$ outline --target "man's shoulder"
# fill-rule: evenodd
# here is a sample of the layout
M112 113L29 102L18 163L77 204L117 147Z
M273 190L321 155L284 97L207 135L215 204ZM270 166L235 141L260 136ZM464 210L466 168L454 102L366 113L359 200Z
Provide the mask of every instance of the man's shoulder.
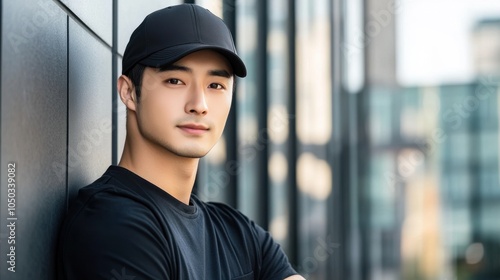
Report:
M71 201L69 209L65 216L63 228L67 231L72 231L84 227L91 227L110 226L121 223L123 221L149 221L152 223L157 224L152 203L144 197L122 186L118 183L104 175L92 183L79 189L77 197Z
M203 203L205 208L209 211L211 212L215 212L232 216L239 217L246 217L245 215L235 208L225 203L219 202L210 201L208 202L201 202Z
M221 216L232 219L236 219L245 221L249 222L250 220L241 212L235 208L227 204L220 202L200 202L202 203L205 210L211 214L221 215Z
M243 213L229 205L223 203L217 202L205 202L204 205L204 211L209 215L211 220L216 220L220 222L219 225L227 229L234 229L238 232L242 232L248 234L255 235L255 231L258 226L248 217Z
M148 201L142 196L129 189L125 188L119 182L106 175L104 175L92 183L79 189L77 196L70 206L73 208L86 208L91 207L94 209L111 210L115 208L119 210L123 210L123 207L127 207L140 206L148 203Z
M160 259L167 250L164 239L161 225L151 203L139 195L121 187L103 177L93 183L80 189L78 195L71 205L60 230L57 251L60 268L69 271L77 275L85 275L95 273L103 273L107 275L115 269L115 265L121 267L124 263L132 261L134 256L143 260L148 265L154 262L147 258L152 257L156 260ZM92 266L93 272L87 270L88 266Z

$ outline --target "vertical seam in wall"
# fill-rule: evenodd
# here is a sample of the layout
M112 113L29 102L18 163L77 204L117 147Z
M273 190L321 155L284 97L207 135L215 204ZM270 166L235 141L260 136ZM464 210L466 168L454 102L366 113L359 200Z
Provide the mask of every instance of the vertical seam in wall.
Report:
M66 106L66 136L67 134L66 141L66 174L65 183L66 187L65 200L65 209L67 213L69 206L69 136L70 138L69 131L69 123L70 121L69 116L70 94L69 88L70 70L70 63L69 48L70 42L69 38L70 34L69 31L70 25L69 17L67 14L67 26L66 24L67 31L66 38L67 42L66 51L66 84L67 103Z
M112 149L112 164L116 165L118 161L118 153L117 149L118 145L118 100L116 79L118 74L117 68L118 64L117 60L118 50L117 46L118 42L118 35L117 37L118 30L117 7L118 3L117 0L113 0L112 7L112 62L112 76L111 80L112 84L112 91L111 95L112 101L112 132L111 130L112 137L112 141L111 145Z
M54 0L54 4L55 2L60 8L62 10L66 13L68 17L73 19L75 23L79 25L98 41L108 48L109 49L111 49L111 46L99 35L91 28L80 18L68 7L63 3L61 1L55 0Z
M3 65L2 62L2 52L3 48L2 48L3 28L3 18L4 20L3 13L3 1L0 0L0 121L1 119L2 111L1 104L3 103L1 102L2 96L2 89L1 91L2 85L2 72L1 70ZM1 151L4 149L1 149L2 145L1 136L0 138L0 163L2 158L2 154ZM2 121L1 121L0 122L0 137L1 135L2 130L3 132L2 125Z

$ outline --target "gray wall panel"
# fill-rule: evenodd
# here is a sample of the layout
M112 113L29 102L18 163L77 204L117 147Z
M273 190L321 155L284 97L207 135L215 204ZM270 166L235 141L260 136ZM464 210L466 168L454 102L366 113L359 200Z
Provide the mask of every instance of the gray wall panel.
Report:
M90 183L99 177L111 163L112 147L112 130L112 97L111 93L112 63L111 50L93 37L74 21L70 19L69 24L69 67L68 71L69 81L69 109L68 181L69 195L70 199L74 198L78 189Z
M31 1L3 1L2 11L1 118L1 145L0 240L0 279L54 279L54 256L56 239L60 220L65 208L66 180L67 98L66 92L67 78L66 66L67 62L67 17L54 2L47 0ZM16 186L15 225L15 256L15 273L8 271L7 257L11 244L7 244L11 231L7 227L8 206L7 201L7 162L16 162Z
M66 6L81 20L91 29L102 39L109 45L112 46L112 0L88 0L84 1L74 0L60 0Z

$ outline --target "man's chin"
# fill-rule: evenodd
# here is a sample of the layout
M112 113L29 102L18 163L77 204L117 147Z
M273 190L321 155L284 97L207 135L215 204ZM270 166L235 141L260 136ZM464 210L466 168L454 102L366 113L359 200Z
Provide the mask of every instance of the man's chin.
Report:
M206 154L201 155L195 154L185 154L187 155L182 155L183 157L195 159L200 159L206 155Z
M191 143L186 141L185 143L176 143L177 145L169 143L157 141L158 145L166 151L179 157L198 159L203 157L208 154L208 153L212 147L198 143Z
M205 156L208 152L209 151L176 151L178 152L173 152L178 156L188 158L199 159Z

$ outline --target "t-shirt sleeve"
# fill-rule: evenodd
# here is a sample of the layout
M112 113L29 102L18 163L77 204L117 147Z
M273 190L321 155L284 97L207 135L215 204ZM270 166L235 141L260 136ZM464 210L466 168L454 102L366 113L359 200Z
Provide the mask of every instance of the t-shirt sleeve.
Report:
M63 226L60 237L58 254L59 264L58 272L60 280L115 279L170 279L168 270L171 265L168 261L166 243L162 236L160 228L155 222L154 216L148 209L132 199L124 198L118 202L105 193L99 193L84 203L76 210L70 213L67 220Z
M284 279L290 276L297 274L298 273L294 270L289 262L287 257L279 244L273 240L272 236L269 233L259 226L252 222L255 232L257 236L260 247L262 260L261 267L259 275L259 279L265 280L269 280Z

